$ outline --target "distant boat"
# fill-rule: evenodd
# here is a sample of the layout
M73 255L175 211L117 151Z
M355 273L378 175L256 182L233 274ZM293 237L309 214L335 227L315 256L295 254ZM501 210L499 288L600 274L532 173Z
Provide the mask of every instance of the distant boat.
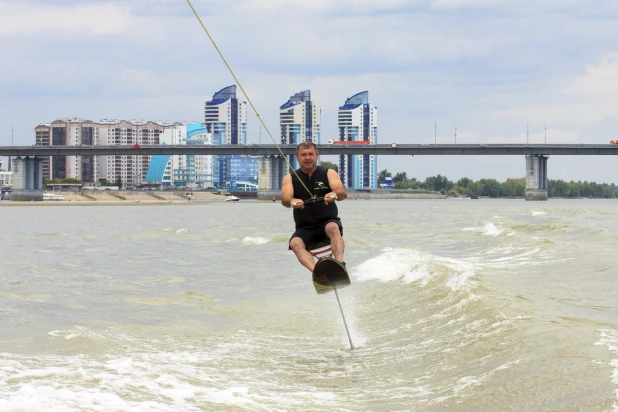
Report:
M46 201L63 201L65 200L63 196L61 195L50 193L44 193L43 196L43 200Z
M226 201L227 202L237 201L241 200L239 199L241 198L232 195L226 196L225 202Z

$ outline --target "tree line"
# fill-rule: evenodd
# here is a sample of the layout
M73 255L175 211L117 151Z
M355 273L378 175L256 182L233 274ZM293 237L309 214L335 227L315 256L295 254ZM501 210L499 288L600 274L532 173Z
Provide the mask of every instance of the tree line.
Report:
M48 184L82 184L81 180L74 178L55 178L49 181L44 179L43 184L43 188L46 189ZM116 182L110 182L106 179L99 179L100 186L116 186L120 188L122 187L121 180L119 176Z
M396 189L410 189L436 191L449 196L483 196L495 198L500 197L524 197L526 185L525 178L510 178L503 182L499 182L495 179L484 178L477 181L466 177L460 179L455 182L450 180L445 176L440 175L428 177L423 181L412 178L408 178L406 172L401 172L393 175L385 169L378 173L378 182L384 181L386 176L391 176ZM581 197L598 198L618 198L618 187L614 184L574 181L566 182L562 180L548 180L548 197L564 197L577 198Z
M484 178L477 181L466 177L462 178L455 182L440 174L427 178L423 181L413 178L408 178L406 172L393 174L384 169L378 173L378 182L383 182L387 176L391 176L396 189L406 189L432 191L436 191L449 196L483 196L495 198L500 197L525 197L525 178L510 178L503 182L499 182L495 179ZM556 197L577 198L581 197L596 198L618 198L618 186L614 184L574 181L566 182L562 180L548 180L548 197ZM321 165L338 171L338 166L331 162L322 161Z
M525 178L510 178L503 182L499 182L495 179L484 178L477 181L466 177L460 179L455 182L450 180L445 176L440 175L428 177L423 181L413 178L408 178L406 172L401 172L393 175L385 169L378 173L378 182L384 181L387 176L391 176L396 189L404 189L435 191L450 196L483 196L495 198L500 197L525 197ZM548 180L548 197L556 197L577 198L581 197L596 198L618 198L618 187L614 184L574 181L566 182L562 180ZM68 178L62 179L57 178L45 183L82 183L77 179ZM120 179L114 183L101 178L100 185L105 186L121 185ZM322 161L321 165L338 171L337 165L331 162Z

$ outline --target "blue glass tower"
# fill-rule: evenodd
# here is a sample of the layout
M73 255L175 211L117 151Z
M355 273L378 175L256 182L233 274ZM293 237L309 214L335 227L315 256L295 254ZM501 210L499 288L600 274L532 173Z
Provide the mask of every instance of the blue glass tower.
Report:
M377 144L378 130L378 109L370 104L368 91L363 91L347 99L344 105L339 107L338 119L339 135L336 144ZM377 155L339 155L339 174L344 185L350 188L377 188Z
M205 103L205 124L207 129L213 136L213 144L218 145L241 144L246 144L247 122L247 103L238 99L236 85L232 85L222 89L213 95L213 99ZM212 161L218 166L218 179L217 186L224 187L229 178L226 167L228 160L226 156L215 156Z

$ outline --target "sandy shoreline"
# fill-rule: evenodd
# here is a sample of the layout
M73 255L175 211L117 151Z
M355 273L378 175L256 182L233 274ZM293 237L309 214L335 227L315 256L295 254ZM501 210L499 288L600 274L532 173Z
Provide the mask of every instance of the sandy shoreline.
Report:
M138 192L125 191L112 193L107 192L71 193L60 193L65 200L25 201L0 201L0 206L122 206L176 205L200 205L218 203L236 203L234 202L225 202L225 196L207 192L193 192L190 200L182 193L165 191L145 192ZM443 198L440 194L432 193L362 193L349 193L348 200L423 199L438 199ZM270 192L267 196L263 196L259 199L253 198L240 200L240 202L272 202L272 197ZM278 204L281 197L276 196Z
M200 198L188 200L179 198L177 199L161 199L128 197L124 199L113 198L109 199L99 199L95 200L89 199L75 199L36 201L0 201L0 207L5 206L7 207L12 206L85 206L140 206L163 205L203 205L221 203L234 203L232 202L225 202L225 198L221 196L216 198ZM242 202L255 202L255 199L243 199Z
M57 193L64 197L64 200L26 201L0 201L0 206L133 206L166 205L200 205L225 202L226 196L205 192L194 192L190 199L182 193L165 191L149 192L138 192L124 191L120 192ZM245 201L255 201L252 199L246 199Z
M41 206L45 207L50 206L138 206L161 205L199 205L219 203L215 201L172 201L165 200L163 201L158 200L146 201L125 201L119 200L117 201L35 201L4 201L0 202L0 207L5 206L7 207L12 206Z

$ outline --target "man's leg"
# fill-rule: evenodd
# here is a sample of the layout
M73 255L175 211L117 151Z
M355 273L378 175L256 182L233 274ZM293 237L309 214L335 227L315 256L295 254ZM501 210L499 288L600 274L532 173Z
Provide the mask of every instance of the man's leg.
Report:
M343 262L344 252L345 245L342 237L339 225L335 222L330 222L326 225L325 230L326 235L330 240L331 244L331 248L335 259L340 262Z
M305 244L302 239L298 237L293 237L290 241L289 245L291 249L295 254L299 262L308 269L312 272L315 266L315 262L313 257L310 252L306 250Z

